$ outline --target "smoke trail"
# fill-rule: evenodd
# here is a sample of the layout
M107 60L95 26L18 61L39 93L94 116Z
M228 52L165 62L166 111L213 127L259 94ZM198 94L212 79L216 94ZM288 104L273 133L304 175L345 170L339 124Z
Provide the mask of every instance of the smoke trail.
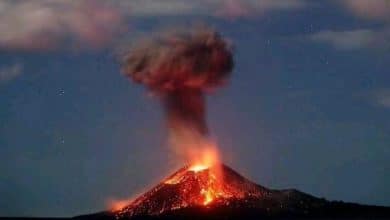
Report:
M214 30L210 28L200 27L189 30L178 30L162 32L148 39L142 39L135 43L131 49L123 56L122 65L122 70L125 75L137 83L143 84L161 99L166 115L167 125L169 129L171 144L177 147L189 147L202 145L208 134L208 130L205 115L205 102L204 93L223 85L228 78L233 67L233 58L230 45Z

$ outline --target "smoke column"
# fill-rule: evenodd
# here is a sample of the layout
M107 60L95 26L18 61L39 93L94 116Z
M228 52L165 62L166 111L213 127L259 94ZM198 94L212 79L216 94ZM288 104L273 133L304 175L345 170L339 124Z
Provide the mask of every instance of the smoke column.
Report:
M132 45L129 51L124 54L122 61L122 72L135 82L144 85L160 98L165 111L167 124L169 130L170 144L181 152L185 152L187 148L201 147L207 141L208 131L205 114L205 93L223 85L229 77L233 66L233 59L231 47L216 31L210 28L203 27L199 27L188 30L172 30L159 33L149 38L139 40Z

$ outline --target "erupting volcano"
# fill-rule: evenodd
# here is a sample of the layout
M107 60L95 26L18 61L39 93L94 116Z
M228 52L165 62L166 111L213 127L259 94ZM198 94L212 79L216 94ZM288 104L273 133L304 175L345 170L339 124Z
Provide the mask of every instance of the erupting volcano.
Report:
M180 158L184 159L189 165L183 167L150 190L118 210L77 217L91 219L141 219L145 218L162 219L187 219L191 218L202 219L235 219L267 217L275 218L298 217L390 217L389 209L381 207L364 206L339 202L331 202L294 190L271 190L256 184L245 178L219 161L217 146L209 138L209 132L206 120L205 94L225 84L233 68L233 57L231 45L221 35L211 28L202 27L193 29L168 31L156 34L149 38L142 39L133 44L130 50L125 53L121 60L122 72L135 82L143 85L151 91L161 102L164 109L166 122L169 133L169 144Z
M93 219L109 220L118 219L212 219L296 219L329 219L387 219L390 215L390 209L385 207L367 206L349 203L337 202L331 202L294 190L271 190L252 182L224 164L217 163L210 166L203 164L197 164L185 166L139 197L119 209L90 215L80 216L75 218L88 220Z
M135 200L130 204L118 212L118 217L127 217L145 215L149 215L153 216L179 209L199 207L210 207L219 204L229 205L229 202L240 200L245 201L262 197L267 196L269 191L249 181L225 165L217 164L212 167L200 166L186 166L182 168L152 189Z

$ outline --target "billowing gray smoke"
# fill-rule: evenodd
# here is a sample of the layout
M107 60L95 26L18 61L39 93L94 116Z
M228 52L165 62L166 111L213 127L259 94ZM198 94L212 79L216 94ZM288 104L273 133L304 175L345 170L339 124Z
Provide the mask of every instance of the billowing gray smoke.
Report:
M199 145L208 134L208 132L205 116L205 107L204 92L214 89L224 84L228 78L233 68L233 59L231 47L216 31L210 28L201 27L188 30L182 30L168 31L157 34L150 38L146 39L142 39L134 43L129 52L124 55L122 62L122 72L127 76L137 83L143 84L160 97L166 112L168 128L170 132L171 144L181 147Z

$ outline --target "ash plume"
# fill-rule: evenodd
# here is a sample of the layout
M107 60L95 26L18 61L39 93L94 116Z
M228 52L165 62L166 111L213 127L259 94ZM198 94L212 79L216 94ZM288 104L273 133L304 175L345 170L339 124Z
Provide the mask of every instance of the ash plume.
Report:
M126 52L122 59L122 72L135 82L145 86L160 98L166 114L167 125L169 130L171 145L182 148L183 147L199 146L203 144L205 139L208 135L208 130L205 115L205 92L210 91L224 84L229 77L233 67L233 57L230 44L218 33L213 29L204 27L200 28L199 27L188 30L181 29L161 32L149 38L140 40L134 43L128 52Z

